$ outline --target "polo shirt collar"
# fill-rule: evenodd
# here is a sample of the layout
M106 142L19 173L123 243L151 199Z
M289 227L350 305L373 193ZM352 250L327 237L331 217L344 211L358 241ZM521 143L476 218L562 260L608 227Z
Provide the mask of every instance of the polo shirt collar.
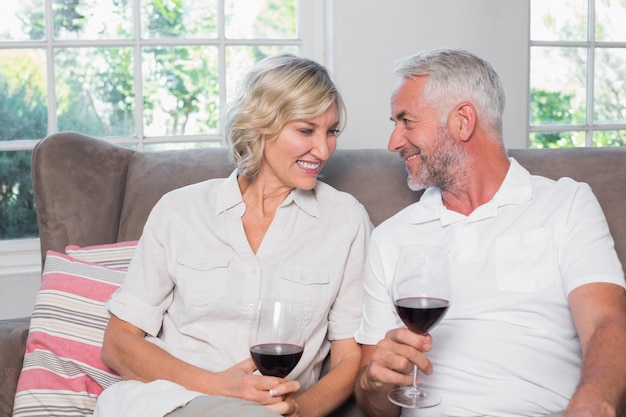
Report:
M435 187L428 188L417 203L413 207L410 216L410 223L415 224L425 223L436 220L440 220L443 226L460 221L476 221L497 216L498 208L509 205L523 204L532 198L531 174L513 158L509 158L511 164L503 182L493 198L488 202L477 208L468 216L448 209L444 206L440 189Z
M235 169L225 180L219 188L218 195L216 199L216 214L235 208L243 215L245 207L242 196L237 180L237 170ZM315 196L315 190L307 190L295 189L288 195L281 205L281 207L293 203L308 214L314 217L319 217L320 211L320 207L319 202Z

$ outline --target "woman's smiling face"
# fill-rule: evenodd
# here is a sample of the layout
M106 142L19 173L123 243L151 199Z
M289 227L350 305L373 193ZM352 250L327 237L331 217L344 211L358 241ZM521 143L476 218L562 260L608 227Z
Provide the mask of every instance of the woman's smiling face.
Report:
M310 119L294 120L286 123L276 138L268 140L265 145L263 163L258 179L278 182L280 185L307 190L314 188L317 181L317 177L326 161L335 151L338 131L339 117L336 106L333 104L323 113Z

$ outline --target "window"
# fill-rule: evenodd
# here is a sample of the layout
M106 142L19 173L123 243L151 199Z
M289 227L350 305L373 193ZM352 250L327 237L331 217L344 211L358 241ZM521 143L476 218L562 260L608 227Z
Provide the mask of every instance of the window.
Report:
M243 75L258 59L280 52L290 52L320 60L315 47L324 31L311 29L322 26L311 17L321 18L323 2L312 0L24 0L4 2L0 25L0 241L38 237L30 176L30 160L34 144L49 133L66 130L73 130L136 149L151 150L213 146L223 146L224 106L234 95Z
M626 45L626 3L622 0L531 0L530 99L530 146L535 148L589 146L626 146Z

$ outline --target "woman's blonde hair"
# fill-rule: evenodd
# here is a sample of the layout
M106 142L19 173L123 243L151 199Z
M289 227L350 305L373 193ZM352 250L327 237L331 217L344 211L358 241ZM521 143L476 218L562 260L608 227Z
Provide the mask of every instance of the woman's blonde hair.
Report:
M345 106L340 94L326 68L312 60L289 54L282 54L265 58L257 63L245 77L238 96L231 105L227 115L226 134L230 155L237 167L239 174L249 178L255 178L261 167L265 142L277 137L286 123L293 120L312 118L325 112L331 105L335 104L339 115L340 131L345 121Z

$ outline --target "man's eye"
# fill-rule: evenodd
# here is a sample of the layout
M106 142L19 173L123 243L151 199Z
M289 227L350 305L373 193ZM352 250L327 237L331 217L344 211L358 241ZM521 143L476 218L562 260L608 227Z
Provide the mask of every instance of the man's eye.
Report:
M412 127L412 126L415 122L413 120L407 119L402 119L403 124L408 128Z

